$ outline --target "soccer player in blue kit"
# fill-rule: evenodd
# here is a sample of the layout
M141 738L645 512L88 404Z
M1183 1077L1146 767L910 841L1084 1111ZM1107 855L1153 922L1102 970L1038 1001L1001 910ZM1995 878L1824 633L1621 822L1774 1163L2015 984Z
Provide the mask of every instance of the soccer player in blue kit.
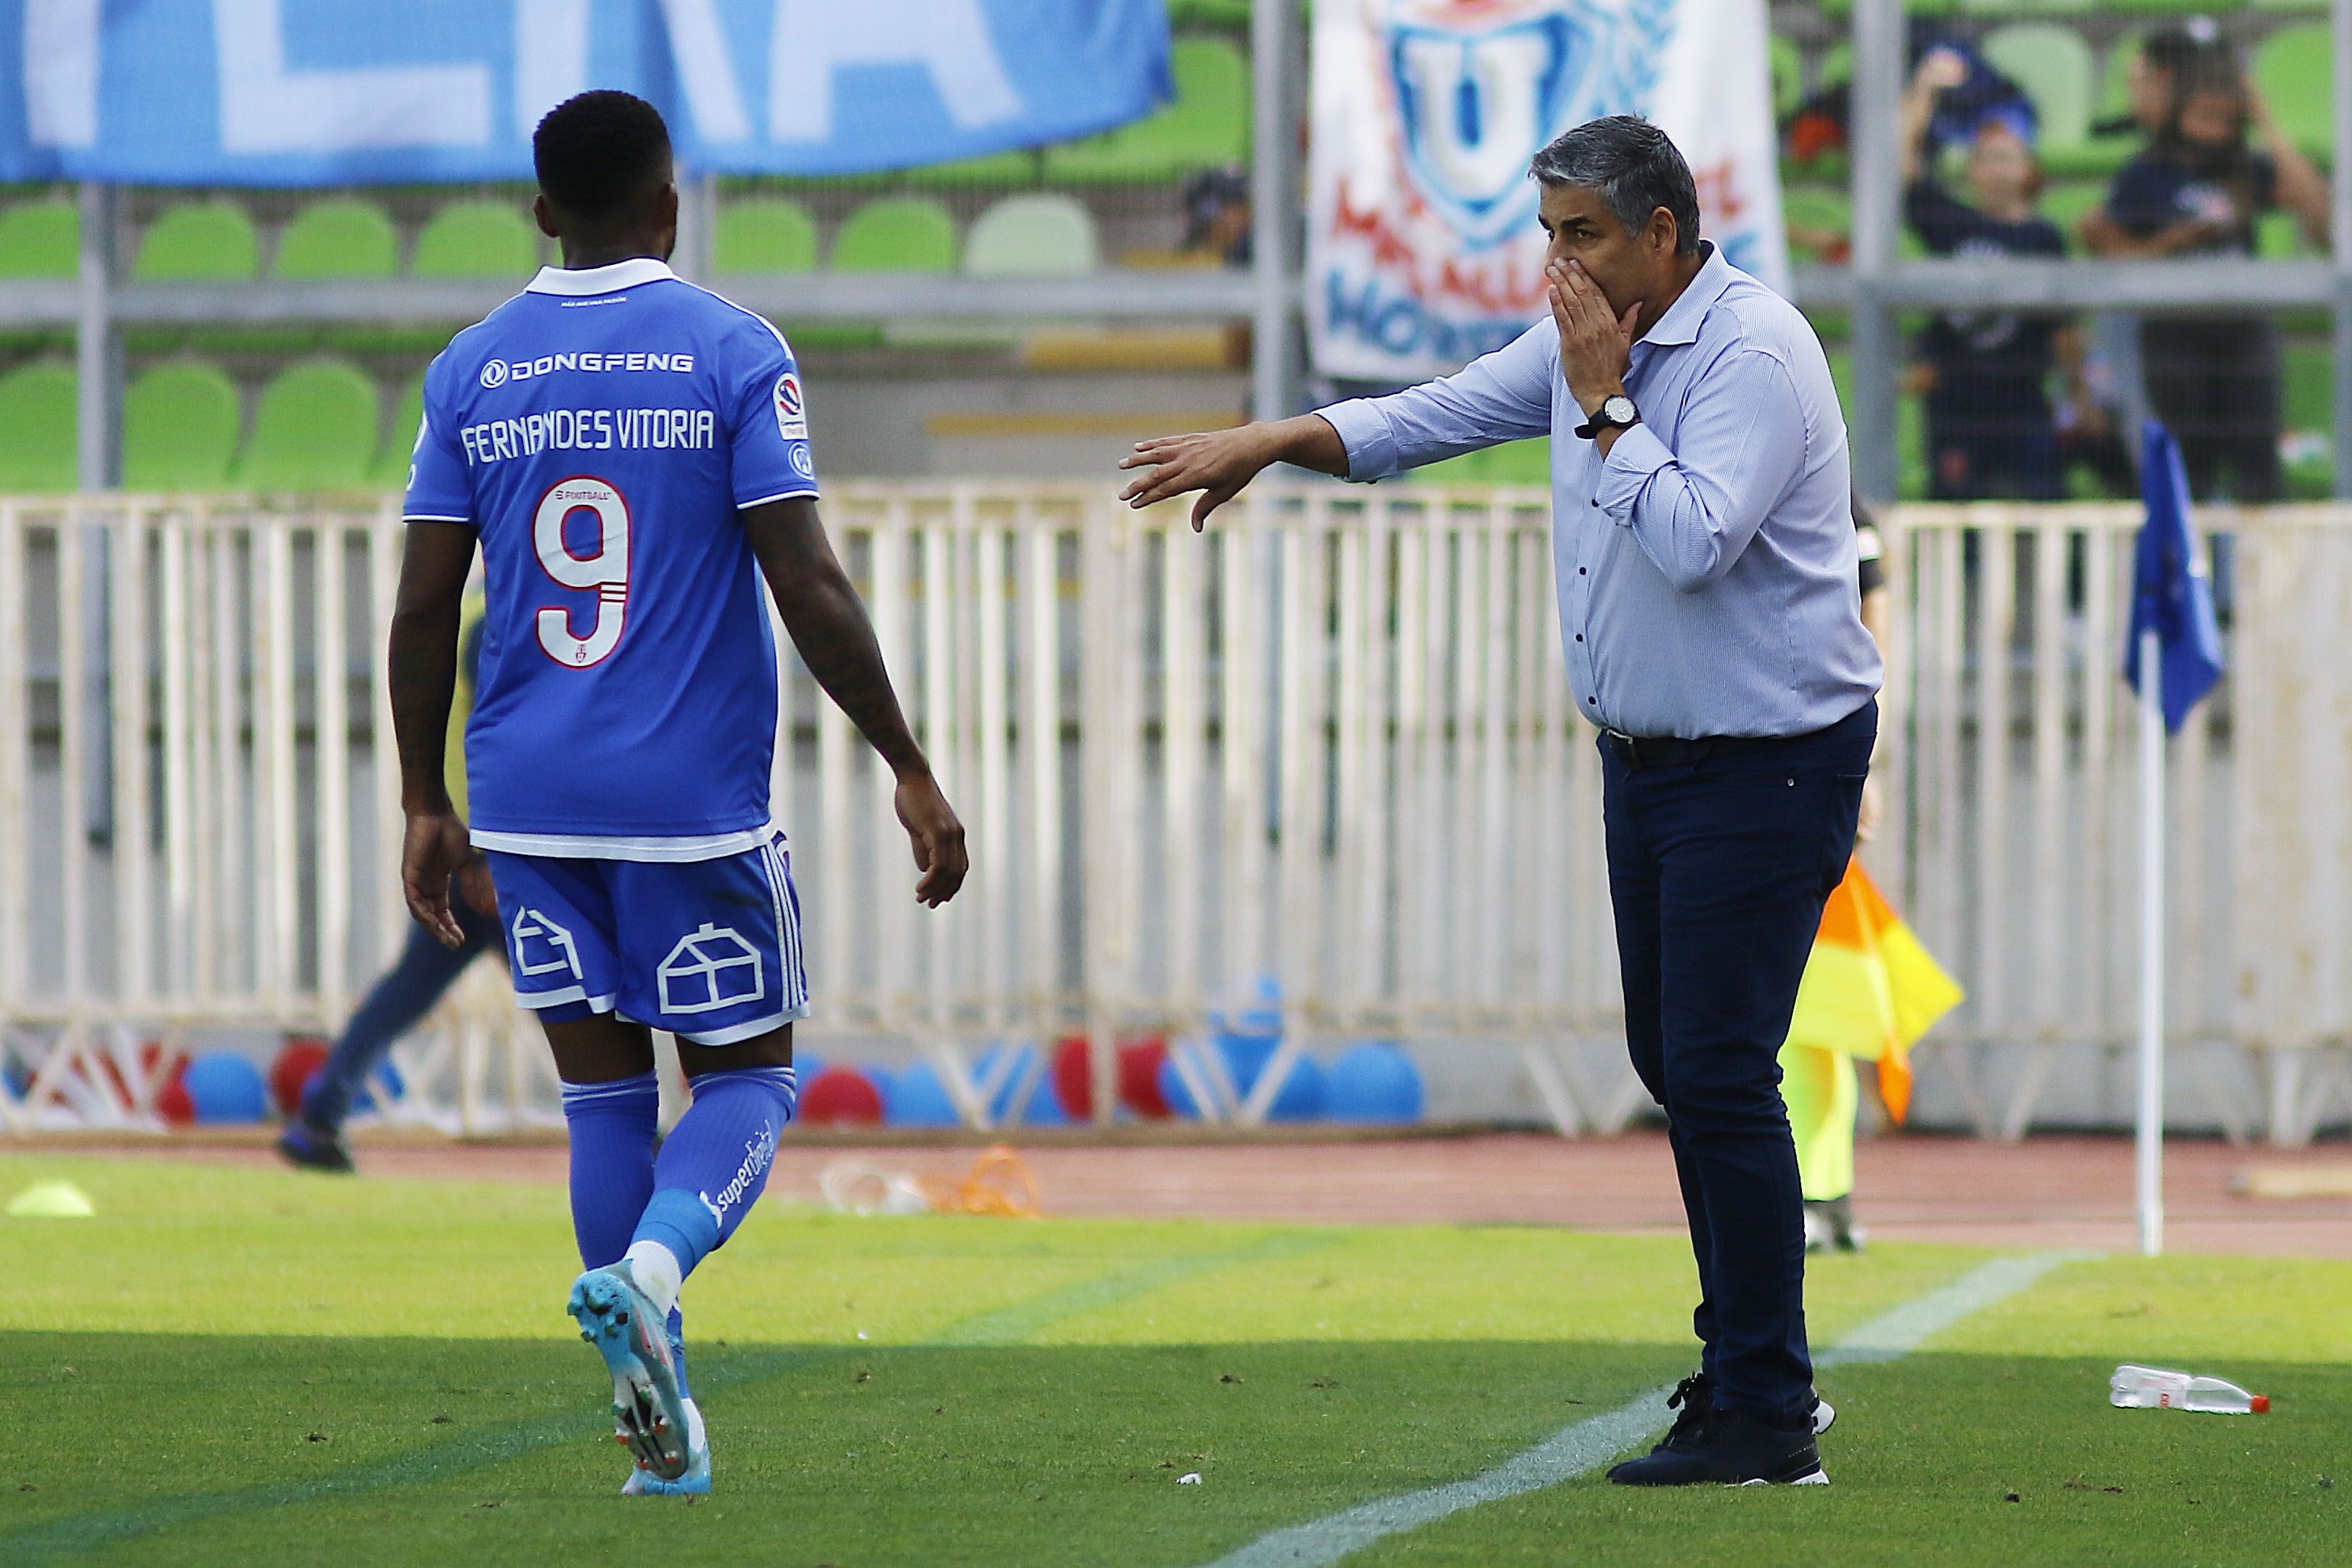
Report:
M520 1002L539 1013L563 1084L575 1235L583 1265L568 1308L612 1375L617 1436L636 1460L627 1495L709 1491L710 1446L688 1387L677 1297L685 1277L731 1234L760 1192L795 1100L791 1025L807 1010L798 911L783 836L770 822L770 780L778 713L775 660L761 578L811 672L891 768L926 905L952 898L968 869L962 831L903 716L867 617L819 521L802 383L788 343L768 321L673 275L677 203L667 130L653 107L625 93L594 90L560 104L536 128L537 220L562 253L523 293L457 338L431 366L405 506L407 541L390 643L390 679L405 816L403 888L414 916L453 946L452 875L488 869ZM488 588L477 704L466 734L472 822L459 820L445 789L444 739L457 668L460 601L478 542ZM693 1103L656 1155L657 1093L649 1029L677 1035Z

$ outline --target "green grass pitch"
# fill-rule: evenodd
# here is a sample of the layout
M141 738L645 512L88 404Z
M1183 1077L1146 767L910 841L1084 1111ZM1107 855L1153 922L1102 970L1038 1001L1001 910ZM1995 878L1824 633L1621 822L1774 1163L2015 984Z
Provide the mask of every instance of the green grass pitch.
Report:
M41 1176L79 1180L99 1204L97 1219L0 1221L0 1564L394 1564L1126 1565L1194 1568L1270 1531L1384 1495L1469 1477L1688 1369L1689 1260L1679 1240L1535 1229L839 1218L768 1203L688 1289L694 1378L712 1427L719 1490L705 1502L622 1499L600 1368L560 1310L574 1270L562 1192L551 1186L319 1179L177 1164L0 1156L0 1197ZM1823 1446L1830 1488L1631 1493L1588 1476L1387 1538L1350 1564L2345 1564L2352 1554L2352 1263L2120 1258L2068 1265L1892 1363L1824 1374L1843 1419ZM1986 1257L1965 1249L1893 1245L1816 1264L1810 1307L1816 1343L1937 1288ZM2124 1358L2216 1371L2273 1396L2273 1414L2244 1418L2109 1409L2105 1377Z

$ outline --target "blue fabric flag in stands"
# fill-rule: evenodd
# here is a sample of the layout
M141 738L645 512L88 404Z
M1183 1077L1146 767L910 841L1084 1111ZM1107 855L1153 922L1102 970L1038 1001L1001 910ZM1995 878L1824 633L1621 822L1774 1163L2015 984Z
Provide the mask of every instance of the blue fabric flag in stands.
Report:
M2149 420L2145 423L2142 476L2147 517L2137 537L2132 611L2125 652L2124 677L2137 691L2140 690L2142 633L2152 629L2158 636L2159 695L2168 729L2177 733L2194 706L2220 679L2225 664L2210 583L2189 520L2189 495L2177 441L2160 421Z
M688 167L705 172L835 174L928 165L1081 137L1144 117L1171 95L1165 0L0 0L0 183L73 179L166 184L289 186L530 179L531 129L554 103L591 87L635 90L661 108Z

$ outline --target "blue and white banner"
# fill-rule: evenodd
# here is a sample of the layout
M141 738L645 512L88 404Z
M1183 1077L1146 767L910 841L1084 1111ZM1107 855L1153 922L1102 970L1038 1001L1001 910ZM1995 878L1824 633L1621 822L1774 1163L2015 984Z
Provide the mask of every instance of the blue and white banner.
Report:
M1765 0L1317 0L1314 26L1311 205L1307 287L1315 368L1325 375L1401 382L1447 372L1514 338L1544 312L1537 187L1527 172L1531 155L1564 129L1606 114L1641 113L1667 131L1694 169L1704 233L1737 265L1785 292L1788 277L1777 178Z
M529 178L530 130L553 104L587 88L625 88L663 109L681 155L698 171L830 174L923 165L1077 137L1141 118L1170 97L1169 33L1162 0L0 0L0 180L89 179L124 183L286 185Z

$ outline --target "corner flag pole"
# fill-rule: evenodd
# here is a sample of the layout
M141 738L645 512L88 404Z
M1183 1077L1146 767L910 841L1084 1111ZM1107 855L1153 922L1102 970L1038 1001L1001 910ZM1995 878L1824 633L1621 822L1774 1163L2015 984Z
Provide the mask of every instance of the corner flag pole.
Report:
M2158 633L2153 626L2142 630L2139 647L2139 722L2142 912L2137 1129L2137 1205L2141 1253L2156 1257L2162 1250L2163 1223L2161 1176L2163 1114L2166 860L2165 784L2166 722L2162 705L2161 651Z

